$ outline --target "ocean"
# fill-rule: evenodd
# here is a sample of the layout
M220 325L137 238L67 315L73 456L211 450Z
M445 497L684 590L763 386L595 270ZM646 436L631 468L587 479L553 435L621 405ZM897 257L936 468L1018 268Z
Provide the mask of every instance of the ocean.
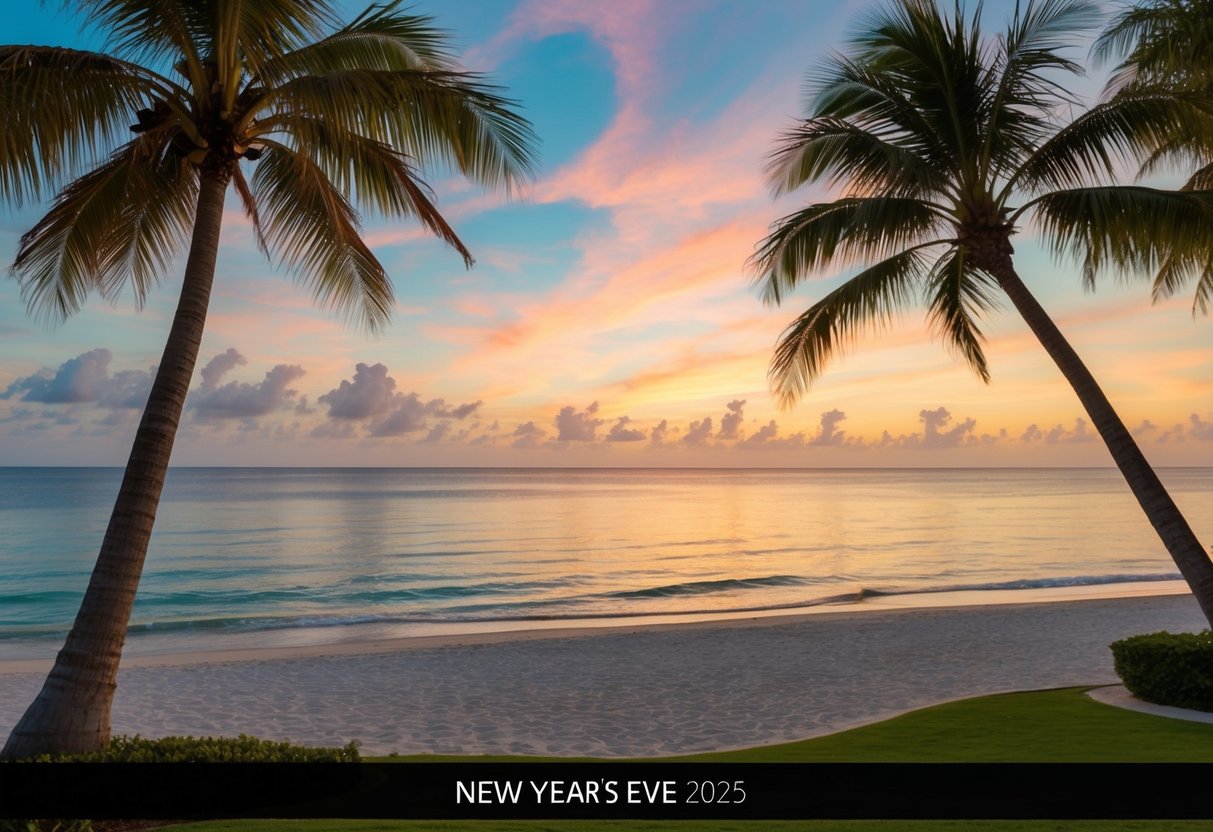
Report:
M127 654L330 643L342 640L609 622L667 620L856 602L860 597L1164 581L1180 577L1117 471L1110 469L643 470L639 469L389 469L173 468L169 474L131 623ZM62 642L84 590L119 483L120 468L0 468L0 658L51 658ZM1213 468L1162 469L1160 475L1202 541L1213 541Z

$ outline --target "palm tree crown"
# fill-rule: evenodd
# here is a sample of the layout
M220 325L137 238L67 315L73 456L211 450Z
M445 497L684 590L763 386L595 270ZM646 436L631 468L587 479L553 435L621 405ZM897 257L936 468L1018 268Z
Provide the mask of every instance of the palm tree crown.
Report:
M1185 111L1163 94L1149 91L1098 106L1068 126L1056 125L1057 105L1076 103L1064 89L1062 76L1082 70L1057 52L1069 34L1096 21L1096 6L1076 0L1046 0L1026 5L1001 39L983 40L977 16L944 18L932 0L905 0L873 17L853 56L835 56L816 79L812 116L783 136L767 172L777 195L822 178L845 189L843 198L811 205L778 221L753 258L766 299L777 303L802 280L830 264L872 263L797 319L784 334L772 366L774 387L786 405L801 396L832 354L867 325L881 325L920 296L938 333L985 380L990 379L978 319L997 305L999 292L994 274L1013 251L1010 239L1033 212L1052 245L1083 257L1088 281L1104 264L1128 270L1151 270L1172 253L1189 265L1200 248L1196 232L1211 227L1198 209L1209 204L1209 195L1113 186L1115 152L1135 152L1184 123Z
M393 300L391 281L359 235L359 208L416 219L457 249L470 265L471 255L435 208L429 188L418 177L419 166L445 162L480 183L510 187L526 176L532 166L531 130L491 85L457 69L441 34L423 17L401 13L398 2L372 7L343 27L326 0L148 2L144 0L79 0L76 8L111 35L112 55L52 47L0 46L0 106L7 128L0 143L0 187L16 201L38 197L88 164L122 135L135 134L96 166L61 190L48 214L22 238L14 269L32 311L60 319L77 310L91 288L110 298L129 283L138 302L189 238L201 175L229 177L266 253L287 262L322 302L377 330L387 322ZM240 159L258 160L249 179L237 164Z
M1124 58L1107 85L1107 93L1123 97L1149 90L1169 94L1191 104L1192 114L1183 128L1158 138L1142 162L1141 173L1147 175L1166 165L1179 165L1189 174L1183 190L1213 190L1213 3L1208 0L1150 0L1122 10L1097 39L1092 52L1097 59ZM1153 291L1156 301L1172 296L1186 284L1188 275L1164 264L1155 278ZM1213 264L1211 260L1196 282L1193 311L1207 314L1213 302Z
M457 250L469 266L472 256L436 208L420 169L445 165L480 184L508 189L526 181L532 168L534 139L530 126L493 85L458 68L442 34L426 18L402 12L398 1L374 6L343 26L329 0L76 0L75 7L110 35L111 54L42 46L0 46L0 188L18 203L60 188L47 214L21 239L13 271L32 312L54 319L76 312L92 289L110 299L129 285L139 303L177 254L188 248L180 299L94 570L73 626L41 691L5 743L3 757L98 749L110 736L110 710L123 643L177 429L198 355L215 272L225 196L232 185L265 253L286 263L322 303L375 331L386 323L393 306L392 280L360 236L360 209L414 218ZM240 160L254 163L247 178Z
M1083 0L1031 0L1017 10L1002 36L988 39L980 29L980 13L943 15L932 0L900 0L869 17L849 54L833 56L813 78L811 116L782 136L769 164L769 179L777 195L822 179L843 191L839 199L811 204L777 221L751 260L767 302L780 303L802 281L829 266L861 266L856 274L808 308L788 326L777 345L770 372L773 389L786 407L803 395L834 355L867 329L880 329L911 304L922 301L934 330L985 381L990 377L979 321L1008 298L1070 381L1160 535L1213 621L1213 566L1085 366L1024 285L1014 268L1012 237L1031 219L1056 252L1078 256L1088 285L1105 266L1135 275L1167 267L1182 281L1202 272L1213 247L1213 193L1114 185L1116 162L1136 156L1190 122L1189 104L1157 88L1135 89L1091 109L1067 125L1057 115L1077 105L1064 83L1082 69L1059 52L1070 36L1098 21L1098 6Z

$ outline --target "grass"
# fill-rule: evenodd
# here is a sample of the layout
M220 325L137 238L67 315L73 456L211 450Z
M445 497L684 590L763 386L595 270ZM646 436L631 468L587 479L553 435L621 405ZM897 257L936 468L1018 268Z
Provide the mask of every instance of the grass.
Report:
M1080 688L980 697L916 711L883 722L801 742L670 759L713 762L1213 762L1213 725L1157 717L1103 705L1088 698ZM358 821L242 820L195 823L174 827L177 832L431 832L555 832L562 829L577 832L779 832L934 832L1056 832L1196 832L1210 829L1209 821L1006 821L589 821ZM441 757L427 755L380 758L403 763L450 761L496 762L548 760L531 757Z
M980 697L915 711L886 721L806 741L719 754L680 758L701 761L787 762L1213 762L1213 725L1159 717L1101 704L1085 695L1085 689L1076 688Z

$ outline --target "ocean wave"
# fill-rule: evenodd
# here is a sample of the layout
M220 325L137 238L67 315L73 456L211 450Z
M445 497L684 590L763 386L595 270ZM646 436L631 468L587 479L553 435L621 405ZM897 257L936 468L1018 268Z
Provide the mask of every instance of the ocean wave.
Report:
M1172 573L1096 575L1086 575L1045 578L1017 579L1013 580L925 587L909 589L889 589L861 588L857 594L861 597L873 597L911 595L965 591L990 591L1039 589L1059 587L1093 586L1135 582L1152 582L1183 579L1179 572Z
M655 587L602 593L594 597L619 599L640 598L656 598L706 594L739 590L753 590L769 588L804 585L819 582L791 575L772 575L763 577L747 578L732 578L713 580L684 582Z
M362 625L443 625L545 622L572 622L649 617L683 617L787 611L830 605L852 605L867 598L932 594L961 591L1029 590L1055 587L1103 585L1134 582L1152 582L1181 579L1178 573L1087 575L1023 579L902 589L894 587L857 587L846 592L774 603L761 603L672 609L651 607L603 606L600 601L642 602L652 599L698 596L733 590L819 585L831 579L810 579L787 575L695 582L587 596L450 606L418 613L356 612L325 614L251 615L221 616L132 623L128 629L130 636L158 634L242 632L308 628L331 628ZM66 625L40 624L0 628L0 642L22 639L46 639L66 636Z

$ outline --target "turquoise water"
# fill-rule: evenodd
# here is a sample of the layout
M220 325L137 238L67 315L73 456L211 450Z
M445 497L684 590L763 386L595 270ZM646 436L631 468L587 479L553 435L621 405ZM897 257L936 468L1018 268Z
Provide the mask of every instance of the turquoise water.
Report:
M478 627L661 614L699 614L850 602L862 593L919 593L958 588L989 589L1162 580L1179 576L1117 472L1110 470L843 470L175 469L170 472L132 621L128 649L219 648L232 644L320 642L354 626L376 625L395 635L429 625ZM84 588L120 479L119 469L0 468L0 658L52 655L69 626ZM1169 469L1160 474L1202 540L1213 541L1213 469Z

